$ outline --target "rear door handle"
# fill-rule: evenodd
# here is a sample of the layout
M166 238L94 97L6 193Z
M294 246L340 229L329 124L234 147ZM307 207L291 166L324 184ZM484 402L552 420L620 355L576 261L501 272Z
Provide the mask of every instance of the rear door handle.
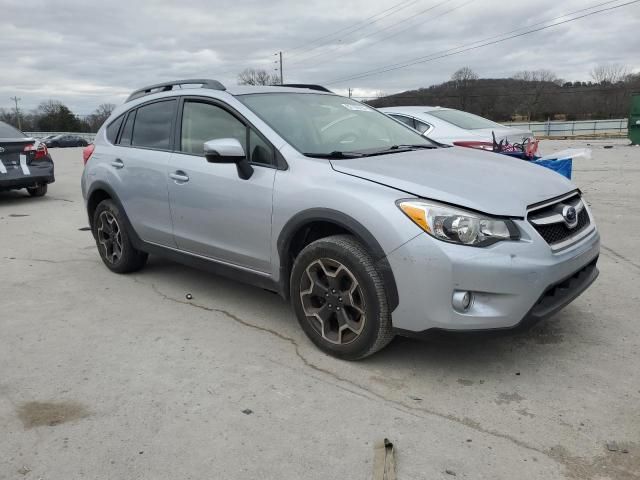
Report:
M169 177L177 182L182 182L182 183L190 181L189 180L189 176L184 172L179 170L169 174Z
M124 164L122 160L120 159L115 159L111 164L114 168L119 169L120 169L124 168Z

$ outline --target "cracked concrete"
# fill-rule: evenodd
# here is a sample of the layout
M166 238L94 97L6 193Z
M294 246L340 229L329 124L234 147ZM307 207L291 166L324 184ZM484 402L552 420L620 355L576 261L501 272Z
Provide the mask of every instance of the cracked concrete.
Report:
M77 230L87 225L77 181L82 165L80 149L53 150L59 181L49 188L56 201L33 199L20 193L0 193L0 270L3 279L0 366L0 478L194 478L283 479L370 478L373 443L387 436L397 448L398 479L448 478L447 469L461 478L512 479L640 479L640 370L639 325L636 318L640 258L635 247L640 229L638 151L617 143L614 149L604 150L595 141L593 159L574 166L577 184L584 190L598 220L604 246L600 262L601 277L593 288L557 317L527 333L472 336L437 334L423 342L398 338L384 352L362 362L346 363L322 355L302 334L288 306L276 295L154 258L142 272L125 276L112 275L99 262L90 232ZM67 415L38 423L24 423L25 405L54 407L81 404L91 415ZM544 149L582 146L586 142L543 142ZM615 440L621 451L609 452L604 445Z

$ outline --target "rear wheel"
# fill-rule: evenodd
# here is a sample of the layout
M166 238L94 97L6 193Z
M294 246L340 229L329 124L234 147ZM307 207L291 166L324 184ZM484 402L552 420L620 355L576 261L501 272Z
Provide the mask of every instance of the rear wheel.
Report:
M97 207L94 214L93 223L94 236L102 260L109 269L117 273L127 273L137 271L145 265L148 255L134 248L132 244L124 222L124 216L116 204L111 200L104 200Z
M296 259L292 270L290 291L292 304L299 322L306 334L320 349L336 357L351 360L361 359L372 354L386 346L393 338L392 324L382 277L377 270L373 258L356 239L348 235L335 235L315 241L303 249Z
M48 188L47 184L40 184L35 187L31 187L27 188L27 190L30 196L35 197L41 197L45 195L46 195Z

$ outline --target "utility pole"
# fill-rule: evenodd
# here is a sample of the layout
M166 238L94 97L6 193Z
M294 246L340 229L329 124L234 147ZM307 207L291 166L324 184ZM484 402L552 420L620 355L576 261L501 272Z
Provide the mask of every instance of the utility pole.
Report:
M352 96L353 90L352 88L348 88L348 97L351 98Z
M17 121L18 129L21 130L22 130L21 126L21 122L18 105L18 102L21 101L21 98L15 96L13 97L9 98L15 102L15 109Z
M283 77L283 64L282 55L282 51L280 51L279 54L280 75L280 82L282 86L284 84Z

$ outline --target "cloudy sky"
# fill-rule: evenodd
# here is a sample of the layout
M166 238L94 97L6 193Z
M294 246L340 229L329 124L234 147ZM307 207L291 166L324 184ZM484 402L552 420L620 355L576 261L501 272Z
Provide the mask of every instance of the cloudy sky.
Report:
M321 3L296 0L111 0L100 2L85 0L0 0L0 107L11 107L11 96L21 97L21 108L29 110L48 98L64 101L76 114L89 114L102 102L121 103L128 93L137 87L170 79L195 77L214 78L228 84L236 83L237 73L245 68L275 69L278 50L283 52L285 82L321 83L340 93L354 87L356 96L389 93L426 86L447 80L458 67L469 66L483 77L504 77L522 69L550 69L566 80L589 80L589 72L595 65L616 63L627 65L631 71L640 71L639 39L640 4L637 0L629 5L474 50L463 50L599 10L624 4L632 0L514 0L325 0ZM390 65L402 66L417 59L428 61L382 73L375 73ZM371 75L348 79L372 71Z

